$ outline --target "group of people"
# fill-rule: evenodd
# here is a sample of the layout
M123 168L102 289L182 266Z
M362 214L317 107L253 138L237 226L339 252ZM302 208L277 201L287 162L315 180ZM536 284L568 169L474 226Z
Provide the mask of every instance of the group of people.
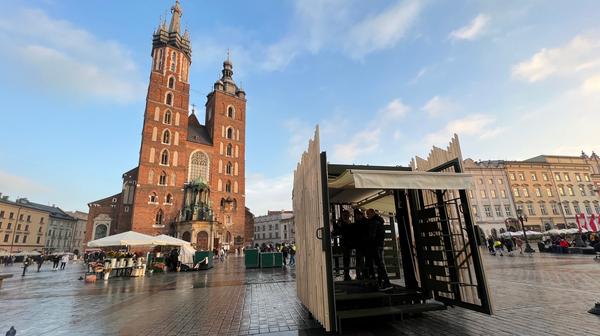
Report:
M513 256L513 252L518 249L520 254L523 254L523 249L524 241L518 237L505 237L495 238L492 236L487 237L487 246L489 251L491 255L498 255L503 256L506 252L509 256Z
M26 255L23 259L23 269L22 276L25 276L27 270L30 265L37 264L37 272L40 272L42 266L47 259L53 262L53 266L52 270L55 271L59 270L64 270L70 259L69 255L67 254L62 255L56 254L51 255L47 256L42 254L33 258Z
M356 264L356 280L377 279L378 286L380 291L387 291L393 288L389 280L384 260L384 244L385 234L384 219L376 213L374 209L368 209L365 214L361 209L354 209L352 215L349 210L342 210L340 218L335 224L331 235L340 238L340 245L343 251L343 270L344 280L348 281L352 280L350 276L350 260L354 250Z
M261 250L259 251L263 253L268 252L278 252L282 253L283 263L284 266L295 266L296 262L295 260L296 252L296 246L294 242L290 243L284 243L270 244L262 243L259 247L259 244L255 244L255 248Z

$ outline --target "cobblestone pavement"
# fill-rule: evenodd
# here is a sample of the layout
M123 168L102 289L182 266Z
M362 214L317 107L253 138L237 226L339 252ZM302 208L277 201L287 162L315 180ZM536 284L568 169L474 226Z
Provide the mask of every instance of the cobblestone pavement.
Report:
M216 263L213 270L189 273L155 275L144 278L113 279L86 285L78 279L83 270L80 264L69 265L66 271L50 271L51 266L46 264L39 274L31 268L25 277L20 276L21 269L17 266L0 267L0 273L13 273L15 277L5 281L0 293L0 335L14 325L18 335L250 335L257 334L280 335L320 335L324 333L318 324L308 318L308 314L296 298L294 270L244 270L242 257L231 257L224 263ZM486 273L492 293L495 314L490 316L458 308L450 308L446 311L425 313L421 317L395 321L390 318L351 321L344 324L344 333L352 335L600 335L600 317L587 313L595 301L600 299L600 265L589 256L536 254L535 256L496 257L485 255Z

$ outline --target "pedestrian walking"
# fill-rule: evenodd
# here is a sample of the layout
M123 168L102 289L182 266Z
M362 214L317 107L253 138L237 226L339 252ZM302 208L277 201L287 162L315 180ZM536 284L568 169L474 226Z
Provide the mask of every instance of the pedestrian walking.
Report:
M502 255L503 257L504 248L503 244L500 240L496 240L494 244L494 246L497 254L499 251L501 257Z
M69 260L69 256L66 254L62 256L60 262L60 270L64 270Z
M43 264L45 257L42 253L39 257L38 255L37 264L37 272L40 272L40 270Z
M296 248L295 244L292 243L290 246L289 251L290 258L289 265L291 266L295 266L295 262ZM600 244L598 244L599 245L600 247Z
M58 270L60 258L58 255L54 255L52 256L53 266L53 271L54 271Z
M491 236L489 236L487 240L488 249L490 253L490 254L495 256L496 254L494 247L494 242L495 244L494 238Z
M286 265L287 263L288 256L289 252L289 250L288 246L284 243L281 248L282 257L283 261L283 265Z
M374 209L368 209L366 216L368 221L369 227L370 254L372 258L373 263L377 268L377 278L380 291L387 291L393 289L388 277L386 267L384 261L384 240L385 236L384 219L375 212Z
M23 260L23 271L22 276L25 276L26 271L30 263L30 260L28 256L25 256Z

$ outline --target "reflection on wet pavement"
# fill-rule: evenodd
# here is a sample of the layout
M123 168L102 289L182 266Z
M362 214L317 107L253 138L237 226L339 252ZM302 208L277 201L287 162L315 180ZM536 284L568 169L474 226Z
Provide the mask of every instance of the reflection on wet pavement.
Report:
M224 263L216 263L213 269L206 271L171 274L156 274L143 278L120 278L88 284L78 279L84 273L81 264L70 264L66 271L51 271L51 265L46 265L39 274L31 270L21 279L19 266L8 267L0 266L0 273L14 273L14 277L5 281L0 293L0 334L5 333L14 324L18 336L27 335L246 335L251 334L286 335L320 335L324 332L297 300L294 270L260 269L244 270L243 258L231 257ZM562 256L539 254L534 257L495 257L484 255L486 273L494 301L495 315L489 316L458 308L451 308L446 311L425 313L421 317L397 321L387 318L350 321L344 326L345 334L360 335L596 335L599 318L586 312L600 296L600 265L587 256Z

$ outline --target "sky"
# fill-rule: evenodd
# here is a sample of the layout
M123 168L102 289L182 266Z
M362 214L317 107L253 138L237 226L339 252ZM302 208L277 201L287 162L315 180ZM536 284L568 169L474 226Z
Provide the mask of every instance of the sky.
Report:
M269 210L290 209L293 171L317 124L320 128L321 146L332 163L407 165L414 155L426 156L432 145L445 146L455 132L459 136L464 158L520 160L542 154L579 155L582 150L600 152L600 1L557 1L347 0L181 1L184 25L190 32L192 44L191 103L202 107L230 48L235 80L244 87L247 95L246 204L256 216ZM137 165L150 64L151 35L175 0L89 1L63 0L21 1L5 0L0 3L0 118L0 192L11 197L26 197L35 202L58 205L65 210L87 210L87 203L120 192L122 173Z

